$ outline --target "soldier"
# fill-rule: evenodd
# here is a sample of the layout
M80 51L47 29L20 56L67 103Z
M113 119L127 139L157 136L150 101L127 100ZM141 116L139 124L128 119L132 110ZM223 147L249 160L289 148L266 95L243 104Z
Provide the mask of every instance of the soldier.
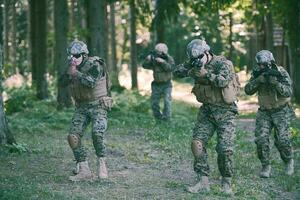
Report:
M232 63L224 57L214 55L205 41L198 39L194 39L188 44L187 49L188 61L178 66L174 71L174 75L180 77L191 76L194 80L194 86L192 90L198 101L204 104L199 109L196 123L193 132L193 138L191 143L191 147L194 158L194 169L198 176L198 180L196 184L187 188L188 192L195 193L209 191L210 189L208 176L209 172L208 157L206 148L210 139L216 130L217 134L217 143L216 150L218 154L218 167L222 177L222 191L227 194L232 194L231 181L233 173L232 165L234 140L235 136L236 117L238 113L236 102L235 103L239 88L239 84L237 76L234 71Z
M292 82L286 70L282 67L276 65L275 60L271 52L266 50L262 50L257 53L255 58L258 65L253 70L253 72L249 82L245 85L245 93L248 95L252 95L257 92L258 96L259 108L256 117L255 142L257 146L257 151L258 157L262 164L262 168L260 172L260 177L265 178L270 177L271 170L270 161L270 143L269 139L272 129L274 129L275 145L279 151L282 159L286 165L286 175L292 175L294 171L294 165L292 147L289 137L290 135L289 126L290 120L295 114L290 105L290 101L292 94Z
M155 51L148 55L144 61L142 65L145 69L149 69L153 70L154 81L151 84L152 93L151 96L151 105L154 117L158 120L164 120L169 121L171 117L171 104L172 96L171 98L172 86L171 80L172 78L172 70L174 63L173 59L168 53L168 48L165 43L160 43L155 46ZM165 98L164 99L164 108L162 114L160 110L160 105L159 105L161 97Z
M97 157L98 157L97 162L98 166L97 175L100 178L108 178L108 173L106 165L104 137L107 127L107 112L110 108L113 100L108 95L108 77L103 59L96 57L88 57L89 52L85 43L81 41L75 40L70 45L67 50L68 54L69 54L70 64L68 71L62 78L63 84L68 84L70 88L73 99L74 97L76 108L72 120L68 138L69 145L73 151L75 159L77 163L77 168L74 172L75 176L70 176L70 181L75 181L88 180L92 178L92 174L89 167L86 157L87 157L86 152L81 141L84 131L90 122L92 123L92 138Z

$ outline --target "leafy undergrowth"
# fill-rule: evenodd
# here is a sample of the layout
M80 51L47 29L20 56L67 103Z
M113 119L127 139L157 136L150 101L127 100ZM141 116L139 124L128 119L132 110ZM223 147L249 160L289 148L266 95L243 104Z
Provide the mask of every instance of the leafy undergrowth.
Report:
M196 180L192 167L193 159L190 150L190 141L194 122L197 114L198 108L179 102L173 102L173 117L171 123L157 123L152 119L149 97L144 97L133 91L124 91L120 94L112 93L116 103L109 115L109 129L107 135L108 157L108 164L111 178L107 181L72 183L68 181L73 162L73 155L66 141L66 137L74 108L57 111L55 102L51 100L47 101L36 101L30 98L30 102L15 110L11 109L8 117L9 125L19 143L14 145L1 147L0 156L0 199L228 199L220 193L219 174L216 162L217 158L215 150L216 142L216 136L210 141L208 149L211 168L211 192L207 194L190 194L185 191L185 186L191 184ZM257 175L260 165L255 152L254 133L242 129L237 130L234 159L235 163L234 167L235 175L233 181L234 196L229 199L295 199L299 198L300 182L299 168L300 160L300 119L293 121L292 129L292 137L295 153L295 175L291 177L284 176L284 166L276 149L272 143L272 177L268 179L260 179ZM86 132L83 141L88 151L91 167L95 172L95 156L93 150L89 128ZM256 115L242 115L241 119L253 119ZM27 101L27 96L22 94L23 100L19 97L16 102Z

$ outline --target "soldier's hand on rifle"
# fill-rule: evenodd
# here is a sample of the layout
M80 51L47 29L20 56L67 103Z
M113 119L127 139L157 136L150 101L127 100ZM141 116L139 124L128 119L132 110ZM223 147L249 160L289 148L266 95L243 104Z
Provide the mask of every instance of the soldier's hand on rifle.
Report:
M195 77L202 78L206 76L207 72L208 71L204 68L201 68L200 70L196 68L193 68L189 71L189 75L191 75Z
M157 57L156 59L155 57L155 61L159 63L161 63L165 62L164 59L163 59L159 57Z
M274 76L270 76L269 79L269 83L273 85L276 85L278 82L276 77Z
M256 80L257 80L258 83L266 83L266 80L263 74L262 74L258 76Z
M76 66L75 65L71 65L73 66L70 66L69 70L69 74L72 76L75 76L77 72Z
M201 78L206 76L208 72L204 67L201 67L200 72L200 76Z
M72 60L71 59L69 69L68 70L68 74L72 76L75 76L77 71L75 62Z

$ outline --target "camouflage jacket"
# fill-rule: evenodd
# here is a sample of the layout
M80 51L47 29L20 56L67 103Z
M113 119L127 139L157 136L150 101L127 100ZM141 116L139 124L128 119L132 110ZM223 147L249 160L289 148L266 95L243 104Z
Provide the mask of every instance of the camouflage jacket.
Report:
M232 67L232 63L223 56L219 56L213 55L213 56L210 62L203 66L207 70L207 72L206 76L201 78L197 76L196 75L195 73L197 69L191 65L190 61L186 61L186 62L177 66L173 73L175 76L180 77L192 77L194 80L194 85L195 83L194 89L197 85L201 85L198 87L202 87L206 85L210 85L221 90L223 88L227 86L232 79L234 75L231 69ZM236 110L236 106L234 103L230 105L223 103L217 103L222 107L231 107L235 110Z
M191 61L186 61L185 63L178 65L174 71L174 75L178 77L192 77L196 83L198 82L204 84L212 84L217 87L222 88L226 87L231 79L232 77L232 73L230 70L230 61L225 58L226 57L213 55L213 57L209 63L204 66L207 71L208 71L207 75L203 78L198 78L200 77L195 76L195 71L199 69L197 69L193 68L190 62Z
M150 59L146 58L142 64L143 68L153 70L154 81L159 82L163 82L170 81L172 77L172 71L174 67L174 60L171 56L167 55L167 59L162 59L165 61L161 63L156 62L155 59L156 58Z
M60 78L60 83L65 86L71 84L73 79L77 79L83 85L87 87L93 88L96 86L96 82L105 75L104 65L101 65L98 61L94 61L96 60L89 58L87 58L83 60L83 61L80 65L76 67L77 69L76 75L72 77L72 76L67 73L67 70ZM89 70L87 73L83 73L81 70L84 65L88 65L86 64L93 65Z
M245 93L248 95L252 95L257 92L258 94L258 98L259 104L262 109L274 109L284 105L289 102L292 95L292 82L286 70L282 67L277 67L278 70L280 74L280 76L275 78L278 80L274 83L276 84L272 84L268 81L269 77L265 77L266 81L265 83L259 83L253 72L252 71L251 77L248 83L246 84L245 89ZM254 68L255 72L256 68Z

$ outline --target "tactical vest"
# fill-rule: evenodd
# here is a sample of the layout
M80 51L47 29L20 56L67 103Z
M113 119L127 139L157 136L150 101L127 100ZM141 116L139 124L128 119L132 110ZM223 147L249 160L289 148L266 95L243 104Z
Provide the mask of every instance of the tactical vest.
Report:
M102 97L107 96L107 86L106 75L105 75L98 80L97 81L95 87L93 88L88 87L82 84L79 80L75 79L73 79L71 84L70 85L71 94L74 99L77 103L85 103L95 101L101 98ZM88 59L83 65L80 70L81 73L87 74L90 69L95 65L94 62L99 62L100 65L102 65L102 60L98 57L89 57Z
M213 83L209 82L201 81L201 79L195 81L195 84L192 90L192 92L196 97L197 101L202 102L200 103L221 104L230 104L237 100L237 96L239 92L240 85L238 80L238 76L234 73L234 69L232 63L222 56L213 56L213 57L209 64L205 65L204 67L209 71L213 72L215 69L215 67L223 62L226 62L230 68L230 73L231 79L228 84L225 88L220 88L215 86Z
M172 78L172 72L170 71L164 71L161 66L157 65L156 64L153 68L153 73L154 81L157 82L166 82L171 80ZM166 62L168 62L167 60Z
M269 110L270 109L275 109L280 107L288 103L292 99L289 97L285 97L279 94L274 87L266 85L261 85L258 90L258 100L260 107L260 108ZM282 70L282 67L279 67L279 71Z

